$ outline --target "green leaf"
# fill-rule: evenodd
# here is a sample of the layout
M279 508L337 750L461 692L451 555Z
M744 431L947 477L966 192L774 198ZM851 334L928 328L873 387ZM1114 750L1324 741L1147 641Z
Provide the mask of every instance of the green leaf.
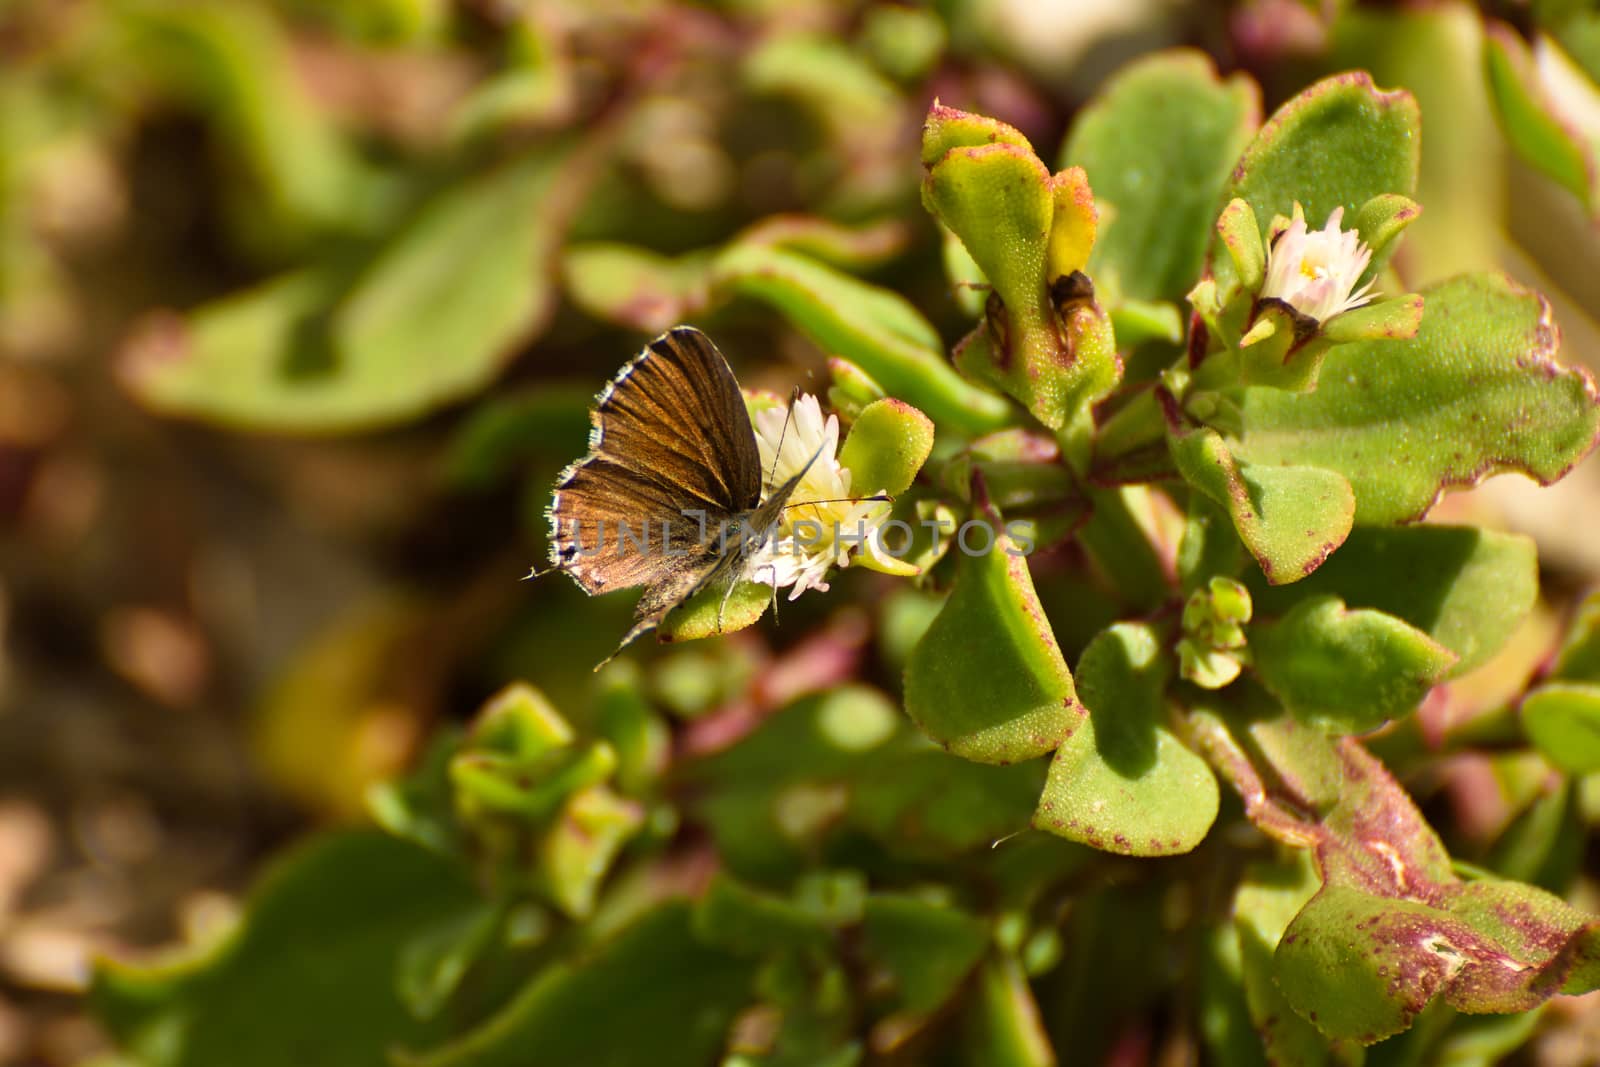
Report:
M1485 860L1485 866L1501 877L1534 884L1559 894L1569 891L1582 864L1589 834L1578 807L1577 789L1567 782L1562 782L1536 796L1530 805L1508 825Z
M618 243L599 242L570 247L562 255L561 271L567 291L578 306L597 319L654 335L701 312L707 302L709 257L703 253L671 258L646 249Z
M1080 497L1071 474L1062 463L1059 444L1049 435L1018 428L990 434L976 440L945 463L939 478L945 487L963 501L972 500L975 476L981 475L983 489L998 511L1005 515L1042 512L1083 512L1085 503Z
M1552 677L1569 680L1600 683L1600 590L1589 594L1579 605L1550 671Z
M881 492L896 495L907 490L932 451L935 429L929 418L906 402L891 397L868 404L856 418L840 450L839 461L851 474L851 492L861 494Z
M1501 276L1471 274L1426 290L1423 322L1415 338L1340 345L1328 350L1317 391L1306 395L1256 387L1245 390L1237 438L1228 442L1237 459L1251 464L1313 467L1342 474L1355 490L1355 521L1374 526L1423 518L1446 489L1472 485L1495 472L1520 471L1546 485L1560 478L1591 448L1600 425L1593 378L1582 368L1564 368L1554 361L1559 338L1546 301Z
M675 643L702 639L734 632L754 624L764 613L775 596L771 585L740 580L729 593L718 582L676 607L667 615L656 631L656 637L659 643Z
M929 211L962 240L969 253L1013 313L1012 321L1028 332L1049 322L1044 272L1048 241L1054 214L1050 172L1030 148L1000 141L972 147L955 148L932 160L924 186L924 199ZM1012 338L1019 347L1033 346L1027 337Z
M1251 590L1259 613L1284 614L1309 595L1337 595L1351 608L1371 608L1402 619L1459 657L1449 675L1458 676L1482 664L1510 638L1538 597L1538 571L1535 545L1530 538L1472 527L1419 525L1394 528L1356 526L1340 549L1311 576L1290 587L1272 587L1255 581Z
M556 750L570 746L576 738L572 728L543 693L524 682L515 682L504 687L483 705L472 724L468 739L471 749L502 755L519 762L536 760Z
M418 932L444 917L468 913L480 901L462 868L431 852L388 836L364 831L320 836L277 863L254 891L241 927L221 947L203 957L149 970L105 961L96 969L89 998L96 1015L122 1046L148 1067L280 1067L288 1062L313 1067L388 1067L391 1048L443 1039L448 1030L444 1019L419 1019L408 1011L396 986L396 966Z
M599 676L596 721L599 732L609 743L618 758L614 781L625 793L637 793L652 785L668 767L671 754L671 735L667 726L653 708L644 692L639 669L630 661L616 660Z
M827 406L837 412L843 421L852 422L870 404L885 397L883 388L857 365L838 357L829 357L828 362L830 382L826 395Z
M743 52L743 79L754 92L787 96L804 105L831 128L844 133L887 128L898 120L900 99L898 90L842 41L820 34L794 31L770 35Z
M1371 609L1348 610L1336 596L1315 596L1304 599L1276 623L1258 622L1251 627L1250 643L1256 671L1265 687L1297 718L1340 732L1363 732L1412 711L1432 686L1442 680L1457 659L1451 651L1401 620Z
M1243 571L1245 559L1242 543L1233 529L1230 515L1203 493L1192 493L1189 498L1185 524L1177 555L1177 568L1183 591L1191 592L1215 576L1232 577ZM1298 586L1287 596L1298 597Z
M1488 25L1483 41L1484 68L1489 91L1501 128L1513 149L1523 160L1574 194L1591 214L1600 206L1600 176L1596 169L1595 146L1558 109L1542 87L1534 58L1523 40L1511 27L1495 22ZM1541 46L1553 47L1547 38Z
M572 794L607 779L615 767L615 753L602 741L574 750L561 750L533 763L489 751L463 750L452 759L449 769L459 808L469 822L487 816L510 815L529 823L544 819L554 813Z
M1198 975L1196 1020L1207 1062L1224 1063L1241 1067L1267 1067L1262 1038L1258 1034L1246 999L1239 936L1230 924L1217 924L1204 934L1203 954ZM1320 1067L1314 1059L1309 1061L1309 1067Z
M397 964L397 988L410 1011L420 1019L436 1016L460 986L468 970L489 945L502 921L501 909L486 901L474 901L467 909L434 922L417 933L403 950Z
M822 217L794 214L767 216L739 233L736 244L766 246L783 249L845 270L859 270L881 265L903 251L910 237L909 227L899 219L893 218L858 226L847 226Z
M711 1061L722 1048L734 1016L749 1000L756 965L701 943L692 935L689 906L674 902L656 908L584 958L544 968L505 1009L468 1035L430 1054L407 1057L409 1067L525 1067L533 1049L540 1064L582 1064L586 1067L632 1067L643 1062L664 1067L697 1067Z
M867 960L883 968L895 981L897 1010L919 1015L933 1012L950 999L990 945L990 932L988 923L954 907L932 903L911 895L880 893L867 897L861 932L861 951Z
M1190 851L1203 839L1216 817L1219 801L1217 782L1203 760L1184 746L1168 727L1165 688L1171 666L1156 632L1146 625L1123 623L1107 629L1090 644L1079 663L1078 676L1083 701L1090 713L1056 751L1034 821L1035 826L1102 850L1137 856L1168 855Z
M921 150L921 161L926 167L936 163L953 149L997 144L1012 145L1032 153L1032 145L1018 129L998 120L942 105L936 100L930 108L924 124Z
M1190 428L1169 410L1169 444L1176 467L1187 483L1228 512L1239 536L1272 585L1298 581L1318 568L1349 534L1356 506L1350 483L1338 473L1308 465L1280 465L1242 461L1218 432L1206 427Z
M642 826L645 814L641 805L617 796L602 785L574 792L563 805L558 819L546 830L538 846L536 882L553 904L570 918L583 919L592 915L601 884L623 846Z
M1115 213L1098 237L1088 273L1098 280L1102 271L1113 271L1123 297L1152 300L1180 301L1200 275L1211 223L1215 219L1231 169L1260 122L1259 92L1251 80L1239 74L1222 80L1210 59L1197 51L1175 50L1144 57L1122 68L1079 114L1061 154L1061 164L1083 166L1099 200L1111 203Z
M160 322L136 337L122 357L121 376L142 402L159 411L247 429L303 433L345 432L407 421L478 390L492 379L518 343L537 333L554 305L546 270L562 228L561 213L551 206L552 189L579 178L564 166L565 152L533 152L493 172L447 191L421 210L406 228L354 276L335 260L204 306L177 321Z
M1358 70L1324 79L1292 98L1274 113L1239 160L1223 199L1243 198L1264 227L1277 216L1290 217L1296 202L1302 204L1308 224L1320 226L1336 207L1344 207L1346 219L1354 223L1358 210L1370 199L1385 194L1415 195L1419 167L1420 119L1415 100L1405 91L1383 92L1376 89L1369 75ZM1235 276L1230 258L1218 255L1214 244L1211 259L1220 289L1226 293ZM1366 277L1381 271L1383 255L1376 250Z
M916 405L938 424L969 435L996 429L1009 421L1011 409L1003 399L963 381L944 357L941 337L919 312L900 296L841 273L821 263L782 248L736 243L717 258L712 282L721 293L749 296L776 307L823 349L857 364L889 393Z
M798 701L764 721L760 728L725 750L678 766L678 780L687 786L691 814L709 826L718 851L731 872L767 883L795 877L837 833L870 840L891 855L926 862L948 861L1025 828L1044 779L1045 766L1038 761L997 769L947 755L909 726L882 694L856 686Z
M1057 1061L1026 975L1018 961L1010 955L996 955L980 968L975 992L968 1005L964 1020L965 1062L994 1067L1055 1067Z
M1403 1030L1436 994L1457 1010L1481 1012L1528 1011L1557 991L1586 991L1600 981L1600 937L1593 920L1539 889L1513 882L1487 881L1451 885L1439 896L1390 898L1339 885L1327 885L1291 924L1276 954L1278 981L1289 1001L1328 1035L1370 1042Z
M1600 922L1536 887L1490 879L1464 883L1455 873L1448 855L1411 800L1382 765L1351 738L1335 741L1281 723L1252 725L1249 733L1272 770L1273 782L1229 759L1230 775L1245 796L1251 819L1278 839L1314 850L1323 886L1288 926L1273 955L1277 986L1294 1009L1328 1037L1369 1044L1405 1029L1436 996L1456 1011L1507 1012L1530 1010L1557 992L1580 993L1600 986Z
M724 874L718 873L694 907L693 926L695 934L701 941L736 955L758 958L782 951L791 951L822 957L832 950L833 935L830 929L810 912L789 900L747 886Z
M409 402L417 411L476 391L495 374L516 345L540 331L554 309L553 262L576 191L584 186L587 158L559 146L532 151L443 194L422 208L406 229L371 264L333 314L329 335L340 363L364 370L388 385L388 405L397 410ZM378 395L374 380L367 381L368 392Z
M1521 707L1522 725L1530 740L1551 762L1569 774L1580 775L1600 771L1600 685L1590 683L1550 682L1535 689L1526 696Z
M375 783L366 792L366 805L374 821L389 833L446 855L459 854L464 848L463 829L455 815L454 794L449 772L452 761L465 741L458 730L448 727L437 732L419 764L408 776L398 780Z
M1270 1062L1318 1067L1323 1064L1359 1062L1359 1054L1346 1042L1334 1042L1332 1047L1312 1023L1298 1015L1275 983L1273 955L1287 926L1319 889L1318 875L1308 854L1302 853L1293 864L1271 865L1258 864L1249 868L1233 899L1233 924L1238 936L1247 1006Z
M1026 561L1006 535L997 512L986 508L976 521L986 523L995 540L992 551L961 555L954 586L945 604L913 652L905 672L906 711L924 733L953 754L984 763L1006 764L1038 757L1056 748L1085 714L1075 698L1072 677L1037 598Z
M1092 195L1082 169L1070 168L1052 176L1019 133L995 121L942 108L936 104L924 129L924 207L961 240L972 260L993 286L985 325L964 340L955 353L957 365L971 378L996 386L1026 405L1038 419L1056 431L1070 425L1080 434L1087 431L1088 406L1108 393L1120 379L1122 370L1107 316L1090 295L1057 302L1051 291L1058 281L1083 271L1094 241L1096 218Z
M247 5L180 5L139 0L114 6L115 19L129 34L127 44L145 77L154 77L205 115L242 182L225 188L233 222L253 244L278 256L325 232L367 232L394 207L393 192L340 135L328 110L306 92L291 42L280 23L263 10Z
M941 57L948 42L948 32L943 17L932 9L905 7L873 7L864 13L860 41L878 67L901 82L912 83L922 79Z

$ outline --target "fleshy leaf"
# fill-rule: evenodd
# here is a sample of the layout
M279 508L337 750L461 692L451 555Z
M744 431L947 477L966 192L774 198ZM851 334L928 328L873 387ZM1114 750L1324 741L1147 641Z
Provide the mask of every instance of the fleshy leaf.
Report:
M815 915L791 901L747 886L724 874L718 874L694 906L693 926L696 937L703 942L737 955L757 958L781 951L791 951L821 956L830 950L833 942L832 933Z
M836 267L847 269L863 269L879 265L903 250L909 238L909 228L897 218L857 227L846 226L828 219L806 215L785 214L766 217L741 232L734 243L782 248Z
M1201 273L1207 236L1231 169L1260 121L1259 94L1252 81L1239 75L1220 79L1211 60L1199 52L1175 50L1139 59L1116 74L1077 118L1062 154L1062 164L1083 167L1099 199L1110 203L1116 213L1099 237L1088 273L1098 280L1104 270L1115 271L1117 289L1126 298L1174 301L1181 299Z
M421 1019L411 1014L395 984L396 966L419 931L442 916L468 914L480 901L461 866L413 844L379 834L356 832L320 837L278 862L254 891L243 924L218 951L199 958L152 970L102 962L95 973L90 998L98 1019L140 1063L158 1067L200 1067L222 1063L247 1067L278 1067L291 1062L317 1067L388 1067L386 1048L397 1042L418 1045L442 1039L450 1030L447 1018ZM275 1007L270 1020L261 1015L264 1003Z
M452 759L449 769L459 809L466 820L507 815L531 823L550 817L566 800L569 795L605 780L615 767L615 756L607 743L598 742L579 749L558 751L532 763L497 753L465 749Z
M1320 227L1335 208L1342 207L1352 223L1359 209L1374 197L1387 194L1415 195L1419 167L1420 119L1416 102L1408 92L1379 92L1366 72L1351 72L1324 79L1292 98L1275 112L1240 158L1225 197L1245 200L1263 227L1276 217L1290 217L1298 201L1309 223ZM1231 260L1213 248L1210 262L1225 295L1236 277ZM1375 275L1382 267L1382 257L1376 248L1366 276Z
M428 924L404 948L397 963L396 985L412 1014L425 1019L436 1015L460 986L468 970L489 944L501 923L501 910L487 901L477 901L467 908Z
M1521 706L1523 728L1536 747L1556 766L1573 775L1590 774L1600 770L1600 685L1574 682L1551 682L1537 688L1527 695Z
M992 144L1012 145L1032 154L1032 146L1021 132L1001 121L942 105L936 99L925 120L922 142L922 161L925 166L931 166L953 149L960 147L977 147Z
M113 17L129 51L140 59L144 75L157 78L207 116L234 172L245 180L231 194L231 220L252 244L279 255L327 232L368 231L394 207L394 197L349 141L343 140L328 110L306 90L289 33L266 11L238 5L175 5L141 1L118 6Z
M557 820L545 832L538 846L538 885L563 914L576 919L586 918L593 912L600 885L623 845L639 830L645 817L642 806L618 796L602 785L576 791L566 801Z
M1425 897L1413 893L1373 894L1346 885L1327 885L1289 927L1276 955L1279 984L1292 1004L1328 1035L1371 1042L1405 1028L1435 995L1462 1012L1512 1012L1529 1010L1557 992L1583 992L1600 985L1600 932L1595 921L1545 891L1519 883L1487 880L1473 883L1450 882Z
M1086 714L1075 696L1072 677L1036 595L1027 563L1006 535L997 512L986 507L976 521L987 523L996 538L992 551L961 555L955 583L946 603L913 652L905 672L906 712L926 735L955 755L985 763L1006 764L1034 758L1054 750Z
M1335 344L1372 340L1388 340L1414 337L1425 313L1424 299L1415 293L1388 300L1380 300L1335 316L1324 327L1322 336Z
M990 958L979 970L976 989L968 1005L964 1021L966 1056L964 1062L985 1064L989 1067L1056 1067L1057 1062L1030 984L1020 963L1011 955L998 955Z
M618 757L614 780L624 793L636 793L655 781L665 770L670 760L671 738L670 731L645 695L640 669L629 660L616 660L601 674L598 685L596 726Z
M1589 594L1579 605L1551 669L1552 678L1600 683L1600 590Z
M1238 936L1247 1005L1265 1051L1271 1058L1269 1062L1319 1067L1323 1064L1351 1063L1352 1042L1336 1042L1333 1049L1313 1024L1297 1014L1278 987L1273 971L1273 954L1287 926L1319 889L1318 875L1308 854L1302 852L1292 864L1252 866L1234 896L1233 921Z
M981 474L984 489L989 499L1002 514L1063 507L1081 511L1082 503L1071 503L1078 495L1071 476L1062 464L1059 445L1049 435L1014 428L976 439L966 450L950 458L940 474L946 488L963 500L972 499L974 478Z
M1188 484L1228 512L1238 534L1271 584L1295 582L1316 570L1345 539L1351 528L1356 505L1350 484L1340 473L1307 465L1278 465L1240 461L1219 433L1207 427L1189 427L1169 403L1169 442L1176 467Z
M855 420L841 448L839 458L841 465L850 470L852 492L864 494L881 492L896 495L908 489L934 446L934 423L910 404L894 398L886 398L867 405Z
M722 1048L735 1013L748 1002L756 964L698 942L691 932L690 911L686 904L671 903L651 911L579 963L544 967L504 1010L453 1043L429 1054L406 1057L409 1067L524 1067L533 1048L541 1061L556 1064L658 1064L667 1067L687 1067L711 1061Z
M1515 469L1547 485L1561 477L1591 448L1600 425L1593 378L1582 368L1564 368L1554 361L1559 337L1546 301L1499 275L1468 275L1426 290L1424 318L1415 338L1340 345L1329 350L1317 391L1305 395L1258 387L1245 390L1238 437L1228 442L1237 459L1253 464L1315 467L1342 474L1354 488L1356 521L1369 525L1421 519L1447 488L1472 485L1491 474Z
M1531 886L1492 879L1462 882L1437 837L1391 774L1353 739L1334 741L1309 730L1289 728L1281 721L1262 720L1248 727L1252 748L1272 765L1272 780L1210 745L1245 800L1251 819L1279 840L1313 849L1323 886L1288 926L1274 954L1274 975L1286 1000L1327 1037L1370 1044L1405 1029L1435 997L1464 1013L1528 1011L1558 992L1577 994L1600 986L1600 921Z
M1600 170L1597 166L1595 145L1560 109L1541 82L1533 54L1516 31L1501 23L1490 23L1483 39L1486 82L1503 132L1514 150L1529 164L1573 193L1591 214L1600 208ZM1571 61L1564 56L1545 57L1545 61L1571 65ZM1555 47L1547 38L1541 38L1540 48L1548 49ZM1572 75L1580 81L1585 77L1573 67ZM1597 91L1590 85L1587 90L1592 95Z
M1408 527L1355 527L1341 548L1309 578L1291 587L1274 588L1257 582L1251 587L1259 613L1284 614L1307 596L1327 594L1341 598L1350 608L1372 608L1405 621L1460 657L1450 674L1457 676L1482 664L1508 640L1534 605L1539 590L1535 543L1527 537L1470 527L1420 525Z
M1104 396L1120 380L1121 368L1107 318L1089 292L1064 302L1053 297L1053 287L1080 268L1094 240L1095 210L1083 171L1073 167L1053 176L1025 142L1001 136L994 121L937 107L925 128L923 201L928 210L960 239L993 288L985 324L958 347L957 363L968 376L1001 389L1026 405L1035 417L1055 430L1084 420L1088 405Z
M341 432L395 424L477 391L492 379L519 342L538 332L554 305L548 270L565 215L552 202L552 189L581 179L564 166L566 152L539 150L439 195L351 280L348 270L324 264L208 304L177 319L158 321L132 338L118 365L121 377L141 401L159 411L250 429L307 433Z
M575 738L572 728L543 693L524 682L515 682L505 687L483 705L473 722L469 736L470 746L522 761L536 760L555 750L569 746Z
M1253 292L1259 289L1264 279L1267 253L1260 224L1248 202L1240 198L1233 198L1223 210L1216 223L1217 234L1232 261L1239 285L1246 291Z
M563 253L561 268L565 287L576 304L595 318L654 335L697 314L706 305L708 256L692 254L674 259L646 249L615 243L593 243L571 247Z
M1025 827L1045 777L1041 761L1001 768L972 763L939 750L906 723L881 694L875 694L881 739L869 746L859 734L864 715L863 693L857 689L799 701L780 711L732 747L681 767L681 779L695 786L689 804L695 815L709 825L720 856L737 875L767 882L794 876L835 829L877 842L895 854L937 861L989 846L998 839ZM832 721L847 716L853 725L848 740Z
M1123 623L1102 632L1085 651L1078 665L1078 683L1088 714L1057 750L1033 824L1038 827L1101 850L1136 856L1163 856L1190 851L1204 838L1216 816L1220 797L1216 781L1203 759L1185 747L1166 725L1167 709L1164 692L1171 665L1154 630L1145 625Z
M720 255L714 266L714 284L721 291L761 300L779 309L829 354L840 356L858 365L889 393L916 405L937 423L965 433L979 433L997 428L1009 421L1011 409L1003 399L965 382L945 360L941 337L913 306L896 294L868 284L794 252L764 245L736 244Z
M861 934L862 956L884 968L896 983L899 1010L918 1015L933 1012L949 999L982 956L992 939L987 923L957 908L935 904L907 894L873 894L866 901Z
M657 640L662 643L685 642L735 632L757 622L773 599L773 588L769 585L741 580L729 593L716 583L673 609L657 628Z
M1370 609L1349 610L1334 596L1314 596L1302 600L1287 615L1273 623L1259 622L1251 626L1250 645L1256 670L1264 685L1297 717L1340 732L1362 732L1413 710L1430 687L1441 680L1457 660L1452 652L1399 619Z
M842 419L853 420L868 406L885 395L881 385L856 364L838 357L830 357L828 361L831 383L827 392L828 405L840 414Z

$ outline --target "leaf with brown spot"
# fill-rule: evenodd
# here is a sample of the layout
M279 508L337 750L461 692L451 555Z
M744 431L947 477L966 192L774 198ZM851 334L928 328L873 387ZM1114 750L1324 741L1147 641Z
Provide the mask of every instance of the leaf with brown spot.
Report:
M1208 756L1232 778L1253 821L1280 841L1312 849L1322 887L1287 927L1273 955L1273 970L1279 990L1294 1009L1328 1037L1371 1043L1404 1030L1436 996L1463 1013L1528 1011L1557 993L1581 993L1600 987L1600 920L1533 886L1495 879L1464 881L1457 876L1441 842L1388 771L1353 739L1328 740L1283 718L1249 720L1227 709L1205 711L1200 726Z

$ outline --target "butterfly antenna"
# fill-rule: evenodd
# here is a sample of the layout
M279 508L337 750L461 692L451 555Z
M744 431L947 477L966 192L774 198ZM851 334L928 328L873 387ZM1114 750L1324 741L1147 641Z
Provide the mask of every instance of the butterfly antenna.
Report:
M781 429L778 445L774 452L774 458L764 486L769 493L774 487L776 471L789 424L793 417L794 409L800 395L800 388L796 385L792 390L785 417L784 423Z
M783 505L784 510L796 507L801 507L832 503L894 502L894 496L885 493L881 493L870 496L862 497L835 498L815 500L808 500Z

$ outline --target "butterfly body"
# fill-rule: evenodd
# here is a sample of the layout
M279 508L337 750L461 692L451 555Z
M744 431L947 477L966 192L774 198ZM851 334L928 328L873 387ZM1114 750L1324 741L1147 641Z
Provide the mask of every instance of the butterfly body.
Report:
M804 469L762 497L763 477L755 434L736 379L724 358L704 333L680 326L656 338L599 393L593 411L588 455L561 473L547 513L551 524L550 569L565 571L588 595L643 586L633 625L617 650L658 625L673 608L714 584L732 585L744 577L747 560L767 542Z

